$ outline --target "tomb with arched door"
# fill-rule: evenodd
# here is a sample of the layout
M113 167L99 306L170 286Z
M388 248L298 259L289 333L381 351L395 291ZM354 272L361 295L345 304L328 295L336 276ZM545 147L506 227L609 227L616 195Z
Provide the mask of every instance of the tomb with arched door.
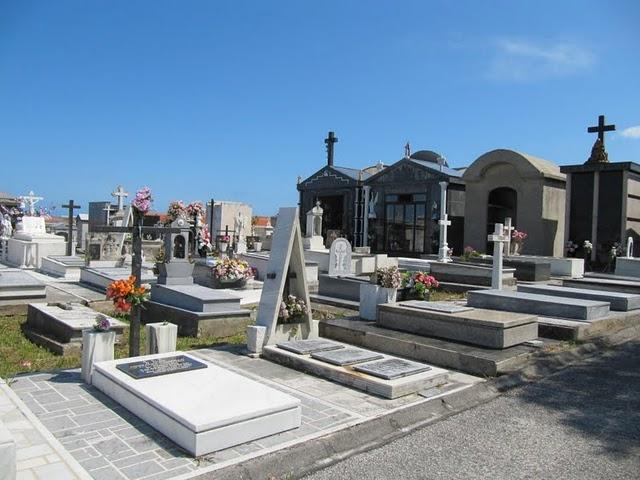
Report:
M475 160L465 171L462 178L466 185L465 208L464 245L472 247L479 251L490 252L492 248L487 242L487 235L493 231L494 223L503 223L508 216L512 219L512 225L518 230L526 232L528 236L524 244L523 254L564 256L565 175L561 173L559 167L552 162L511 150L501 149L487 152Z

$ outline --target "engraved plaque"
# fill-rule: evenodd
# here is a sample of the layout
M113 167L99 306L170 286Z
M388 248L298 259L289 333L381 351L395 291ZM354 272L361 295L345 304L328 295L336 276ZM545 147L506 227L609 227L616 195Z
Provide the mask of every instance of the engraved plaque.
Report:
M394 358L360 365L355 365L354 370L388 380L390 380L415 374L430 370L432 368L426 365L401 359Z
M140 379L194 370L207 368L207 365L192 358L182 355L152 359L119 364L115 367L135 379Z
M381 359L385 357L377 353L359 349L349 348L342 348L344 349L322 352L312 353L311 357L318 360L340 366L351 365Z
M282 342L277 344L277 347L299 354L307 354L324 351L335 350L344 348L344 346L327 340L301 340L299 341Z

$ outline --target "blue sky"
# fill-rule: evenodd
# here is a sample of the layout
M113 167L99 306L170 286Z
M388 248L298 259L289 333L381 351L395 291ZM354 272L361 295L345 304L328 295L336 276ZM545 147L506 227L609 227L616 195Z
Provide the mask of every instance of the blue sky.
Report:
M325 164L324 138L329 129L337 133L336 165L361 167L381 161L388 165L401 158L407 139L414 149L433 149L444 155L452 166L464 166L493 148L511 148L567 165L585 162L595 137L585 131L603 112L619 129L606 137L610 161L640 161L640 1L587 2L437 1L159 1L0 1L0 190L21 194L31 189L56 206L71 198L84 205L91 200L105 200L120 182L130 191L147 184L154 190L157 209L164 209L170 200L224 199L250 202L257 213L273 214L279 206L296 204L296 177L310 175Z

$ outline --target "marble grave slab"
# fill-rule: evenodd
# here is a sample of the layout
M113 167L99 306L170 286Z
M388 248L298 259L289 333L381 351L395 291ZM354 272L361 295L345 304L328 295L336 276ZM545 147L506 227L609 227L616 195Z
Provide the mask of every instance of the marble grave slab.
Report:
M377 360L384 358L383 355L370 351L353 348L344 348L342 349L334 350L323 352L312 353L311 357L317 360L341 366L352 365Z

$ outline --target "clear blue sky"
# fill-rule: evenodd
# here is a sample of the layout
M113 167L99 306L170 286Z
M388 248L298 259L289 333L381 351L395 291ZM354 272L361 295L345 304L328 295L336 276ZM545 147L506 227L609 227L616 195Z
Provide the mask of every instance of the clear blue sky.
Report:
M465 166L491 148L513 148L563 164L584 163L595 137L585 131L603 112L619 129L606 140L610 161L640 161L640 1L484 2L472 1L179 1L12 1L0 0L0 189L21 195L31 189L46 198L45 204L59 204L71 198L85 205L89 200L106 200L119 182L130 191L147 184L153 189L158 210L174 199L190 200L223 199L250 202L257 213L272 214L279 206L296 204L295 178L312 174L326 162L323 139L329 129L337 133L336 164L355 167L398 161L408 139L414 149L433 149L444 155L452 166Z

